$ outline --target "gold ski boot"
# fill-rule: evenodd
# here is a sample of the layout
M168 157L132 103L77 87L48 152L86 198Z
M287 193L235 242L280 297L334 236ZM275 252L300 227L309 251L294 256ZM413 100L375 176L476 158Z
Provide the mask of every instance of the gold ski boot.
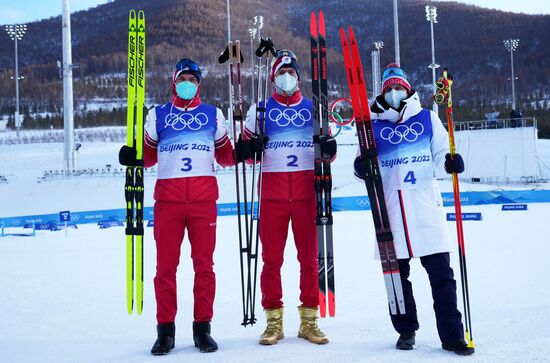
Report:
M273 309L264 309L266 316L267 322L267 326L259 341L260 344L265 345L270 345L277 344L278 341L284 339L283 326L283 308L277 308Z
M317 323L318 315L317 317L318 307L311 307L299 306L298 308L301 320L298 337L303 338L313 343L318 344L325 344L329 342L328 338L318 327Z

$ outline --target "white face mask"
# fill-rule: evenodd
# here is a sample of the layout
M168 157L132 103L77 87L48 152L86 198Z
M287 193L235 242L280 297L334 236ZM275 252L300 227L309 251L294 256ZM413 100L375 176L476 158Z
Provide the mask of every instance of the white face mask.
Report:
M385 101L394 109L398 109L401 103L401 101L407 98L407 91L403 90L389 90L384 96Z
M286 93L287 95L291 95L295 93L298 87L297 82L297 78L293 76L288 73L284 73L283 75L278 75L280 76L275 77L275 84L278 89L282 91L278 93Z

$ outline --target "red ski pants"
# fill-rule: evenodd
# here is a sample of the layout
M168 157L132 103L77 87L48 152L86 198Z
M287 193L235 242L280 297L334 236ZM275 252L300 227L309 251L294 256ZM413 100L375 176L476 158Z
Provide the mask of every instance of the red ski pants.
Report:
M157 323L174 323L177 310L177 294L176 273L180 257L180 250L186 228L189 235L194 271L194 322L208 322L212 320L215 294L215 274L213 270L213 255L215 247L217 211L215 201L210 201L194 203L183 203L156 201L154 208L154 233L157 250L157 264L154 282L157 307Z
M297 258L300 264L300 300L304 306L315 307L319 305L318 274L318 253L317 236L315 220L315 199L311 198L306 200L290 201L284 201L262 200L260 214L260 235L262 246L263 269L261 275L262 307L267 308L279 308L283 306L281 275L280 271L283 263L284 250L288 234L288 225L290 220L297 250Z

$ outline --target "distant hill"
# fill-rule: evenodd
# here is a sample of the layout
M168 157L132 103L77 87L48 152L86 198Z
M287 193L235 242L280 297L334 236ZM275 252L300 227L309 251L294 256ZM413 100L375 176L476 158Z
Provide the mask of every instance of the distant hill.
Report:
M202 62L207 74L201 91L209 102L227 101L227 67L217 64L217 57L227 41L225 2L210 0L118 0L87 10L74 13L71 17L73 49L73 63L79 66L75 71L75 109L85 112L93 102L106 101L124 107L127 43L127 13L132 8L144 8L147 18L147 67L148 71L147 94L149 104L165 102L170 96L170 73L174 63L182 57L190 57ZM432 2L438 9L438 22L435 26L436 62L448 68L455 77L456 114L458 118L480 118L486 112L496 110L510 112L510 58L502 43L505 38L520 38L520 45L514 56L518 102L528 113L542 115L547 113L550 88L550 38L545 34L550 27L550 16L517 14L485 9L452 2ZM242 39L246 58L250 50L250 38L247 31L255 14L264 16L265 25L262 34L271 36L278 47L294 49L300 58L302 79L309 79L309 15L311 11L325 10L329 47L329 79L335 92L347 94L338 34L338 27L352 25L359 40L367 79L370 85L370 54L375 40L383 40L385 45L381 52L381 65L393 61L394 47L393 38L392 0L319 0L315 1L297 0L264 1L234 0L232 4L232 39ZM28 24L27 32L19 45L20 74L26 77L20 83L21 105L29 114L40 112L58 113L62 103L62 87L55 61L62 59L61 20L59 16ZM431 71L426 67L431 61L430 28L425 18L423 0L399 0L399 18L401 63L415 88L420 92L426 105L430 104ZM14 106L14 56L13 43L3 31L0 35L0 80L4 86L0 90L0 114L12 113ZM247 97L250 86L246 73L243 86ZM246 59L243 68L247 73L251 63ZM303 83L302 87L308 95L309 86Z

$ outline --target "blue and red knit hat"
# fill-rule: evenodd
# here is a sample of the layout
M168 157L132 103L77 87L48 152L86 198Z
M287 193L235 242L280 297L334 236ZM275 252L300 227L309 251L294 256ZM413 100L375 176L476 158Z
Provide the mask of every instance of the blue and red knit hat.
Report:
M382 80L382 95L393 85L401 85L406 89L409 94L411 93L411 86L408 80L406 73L400 68L398 64L394 63L390 63L386 68L383 73Z
M276 54L272 61L271 66L272 67L271 74L271 81L274 81L275 75L278 70L282 68L293 68L298 76L299 81L299 67L297 59L295 53L289 50L279 50Z

